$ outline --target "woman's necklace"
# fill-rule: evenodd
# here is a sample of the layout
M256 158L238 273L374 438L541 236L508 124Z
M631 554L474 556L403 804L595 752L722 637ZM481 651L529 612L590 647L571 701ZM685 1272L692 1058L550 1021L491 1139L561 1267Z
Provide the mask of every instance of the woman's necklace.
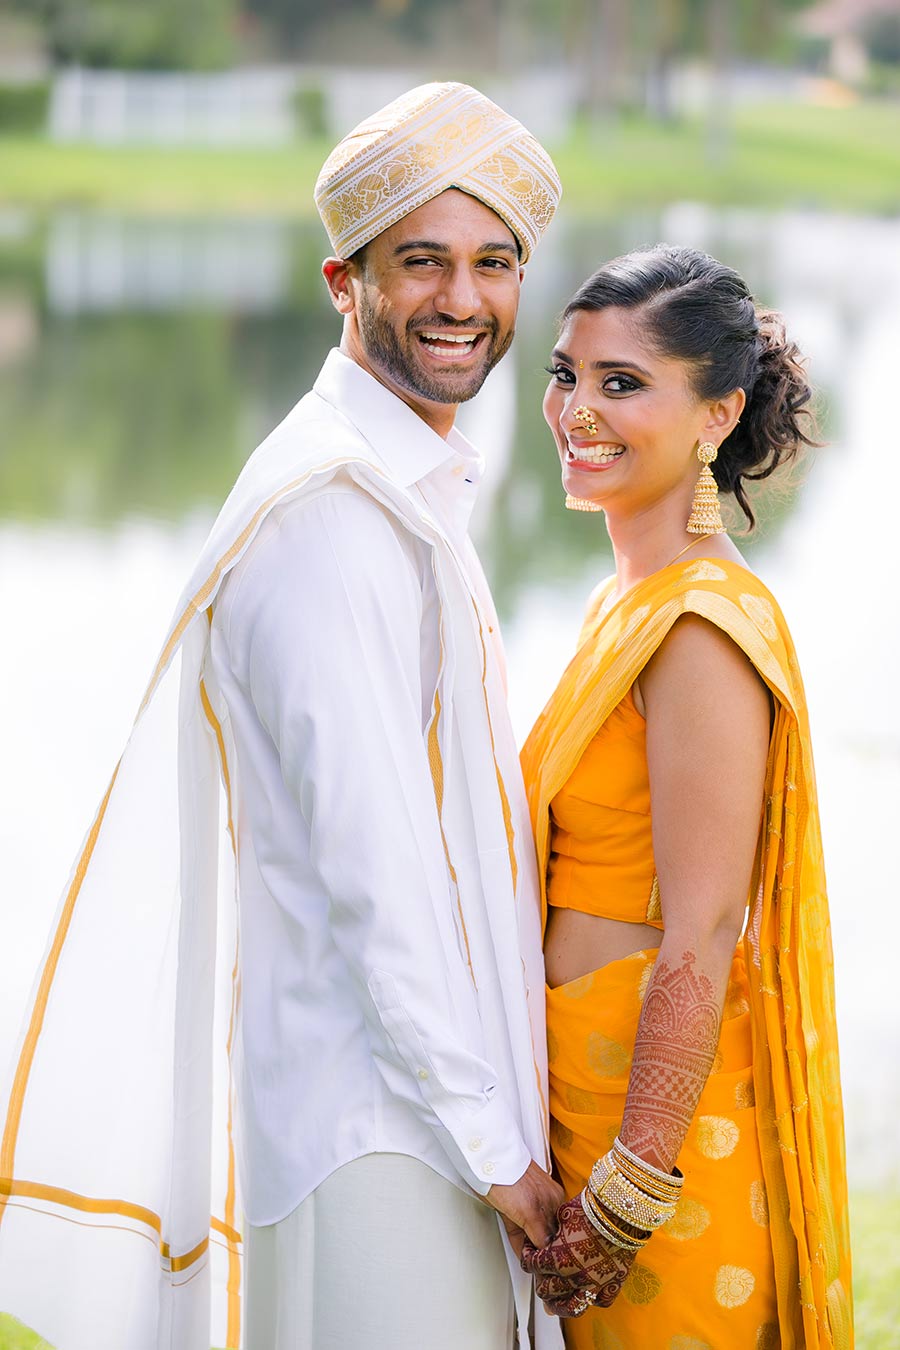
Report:
M708 533L697 537L684 546L665 566L670 566L682 556L687 551L697 545L713 537L712 533Z

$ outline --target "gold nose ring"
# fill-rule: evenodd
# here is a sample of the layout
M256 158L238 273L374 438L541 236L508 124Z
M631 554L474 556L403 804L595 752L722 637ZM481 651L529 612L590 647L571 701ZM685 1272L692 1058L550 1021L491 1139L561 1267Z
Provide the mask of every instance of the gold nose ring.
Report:
M596 435L598 430L594 413L586 405L580 405L574 409L573 415L590 436Z

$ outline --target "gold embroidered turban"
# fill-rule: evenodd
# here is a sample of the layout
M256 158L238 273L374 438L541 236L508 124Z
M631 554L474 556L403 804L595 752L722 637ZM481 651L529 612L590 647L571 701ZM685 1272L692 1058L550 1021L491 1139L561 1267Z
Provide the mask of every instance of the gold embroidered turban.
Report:
M526 261L552 218L562 192L554 164L537 140L516 120L475 89L461 83L432 83L416 87L359 124L336 146L324 164L315 187L315 202L336 255L346 259L378 234L448 188L457 187L482 201L507 224L521 245L522 262Z

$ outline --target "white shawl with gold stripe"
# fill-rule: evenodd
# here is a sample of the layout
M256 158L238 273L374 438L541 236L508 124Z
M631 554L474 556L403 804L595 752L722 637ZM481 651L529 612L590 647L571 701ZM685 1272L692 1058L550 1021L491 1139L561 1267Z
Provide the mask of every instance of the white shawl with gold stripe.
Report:
M446 814L477 821L478 840L448 840L448 849L467 848L483 859L481 893L460 895L462 910L478 905L477 924L489 926L506 1025L486 1047L534 1157L545 1160L543 977L533 853L511 730L492 718L488 698L454 702L454 679L464 688L482 685L489 661L479 609L451 543L420 501L390 481L377 456L348 426L344 442L328 419L328 462L314 449L322 402L312 392L253 454L221 512L181 599L127 745L64 891L0 1103L0 1310L17 1316L62 1350L198 1350L241 1344L241 1210L232 1136L234 1104L230 1060L239 993L228 772L222 734L202 680L208 652L208 614L219 586L273 506L343 470L431 546L440 601L456 622L445 626L437 748L442 751L452 715L463 749L435 782L439 802L464 793L473 809ZM521 1325L527 1326L530 1283L510 1261ZM546 1344L559 1345L556 1322L537 1315Z

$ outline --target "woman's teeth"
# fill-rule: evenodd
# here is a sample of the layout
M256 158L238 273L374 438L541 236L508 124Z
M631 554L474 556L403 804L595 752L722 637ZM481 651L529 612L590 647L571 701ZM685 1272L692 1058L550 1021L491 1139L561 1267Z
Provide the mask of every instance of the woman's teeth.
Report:
M570 447L570 453L575 460L582 462L601 464L611 463L625 453L625 446L594 446L592 447Z

